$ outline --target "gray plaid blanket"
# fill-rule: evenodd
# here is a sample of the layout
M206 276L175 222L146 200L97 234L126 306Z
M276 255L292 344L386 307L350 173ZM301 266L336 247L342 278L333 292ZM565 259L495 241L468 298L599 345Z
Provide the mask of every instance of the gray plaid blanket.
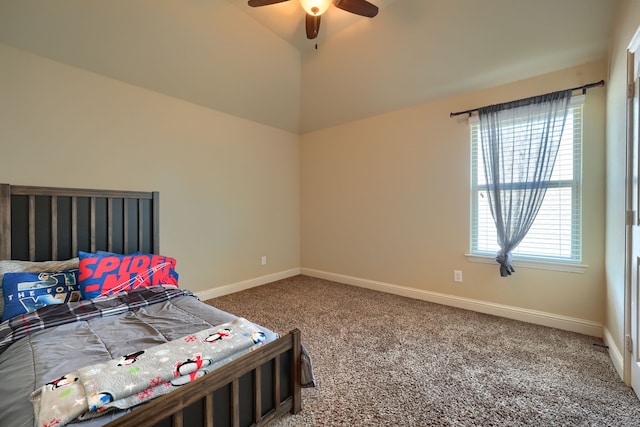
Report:
M44 307L36 311L12 318L0 324L0 353L4 352L11 344L28 335L38 331L73 322L87 320L98 317L106 317L120 314L131 310L165 301L182 296L196 296L188 290L172 287L155 286L146 288L140 288L103 298L91 300L86 300L65 304L57 304Z

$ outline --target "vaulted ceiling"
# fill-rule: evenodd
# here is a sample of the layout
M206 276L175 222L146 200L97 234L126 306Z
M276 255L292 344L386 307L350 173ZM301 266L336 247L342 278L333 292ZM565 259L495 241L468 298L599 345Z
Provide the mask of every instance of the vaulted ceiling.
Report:
M241 117L297 133L308 132L475 89L484 88L606 58L616 1L602 0L369 0L380 7L380 14L372 19L352 15L333 6L323 17L317 42L305 39L304 13L297 0L252 9L242 0L4 0L0 3L0 43L4 44L118 80Z

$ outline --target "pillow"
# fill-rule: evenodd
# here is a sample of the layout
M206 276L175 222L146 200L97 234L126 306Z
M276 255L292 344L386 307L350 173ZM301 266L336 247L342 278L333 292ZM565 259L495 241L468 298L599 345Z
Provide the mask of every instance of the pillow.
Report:
M12 272L36 272L59 271L78 268L79 260L78 258L71 258L73 259L58 261L49 261L37 262L13 260L0 260L0 316L3 312L4 300L2 289L3 276L7 273Z
M80 251L79 256L79 285L84 299L91 299L141 287L145 287L163 284L178 286L178 275L175 270L176 260L167 256L140 253L125 255L105 253L89 253Z
M78 269L57 272L13 272L5 273L3 278L4 298L4 310L1 321L5 321L21 314L32 312L47 305L64 303L80 300L81 294L77 279Z

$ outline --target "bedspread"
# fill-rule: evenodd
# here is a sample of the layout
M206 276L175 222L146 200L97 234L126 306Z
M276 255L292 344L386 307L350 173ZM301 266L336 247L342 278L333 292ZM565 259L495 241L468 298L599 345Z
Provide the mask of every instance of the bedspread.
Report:
M112 360L78 369L59 378L41 387L33 393L32 398L38 427L62 426L76 419L87 419L101 414L113 408L126 409L153 399L191 381L244 354L263 343L265 338L264 333L246 319L238 318L233 321L171 341Z
M11 427L35 427L34 407L29 398L35 390L81 368L105 362L146 349L233 321L236 316L203 303L189 291L176 288L146 288L96 300L48 306L31 314L0 324L0 340L3 349L0 355L0 374L3 379L0 383L0 425L5 425L5 421L10 420ZM122 411L114 411L97 418L80 422L74 426L91 427L100 426L120 416ZM276 339L278 335L264 328L258 328L266 334L266 343Z

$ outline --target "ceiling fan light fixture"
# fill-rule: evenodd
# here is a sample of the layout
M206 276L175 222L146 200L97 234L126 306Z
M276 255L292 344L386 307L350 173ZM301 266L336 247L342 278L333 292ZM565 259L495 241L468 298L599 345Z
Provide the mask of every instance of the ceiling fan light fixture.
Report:
M319 16L323 14L330 6L333 2L333 0L300 0L301 5L307 14L314 16Z

